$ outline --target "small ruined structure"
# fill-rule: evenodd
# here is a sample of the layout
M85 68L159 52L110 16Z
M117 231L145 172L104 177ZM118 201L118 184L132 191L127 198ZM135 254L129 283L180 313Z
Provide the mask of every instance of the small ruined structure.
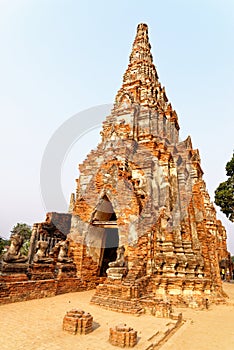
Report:
M28 260L25 267L25 262L17 261L18 251L13 252L11 262L7 257L3 263L0 281L4 286L0 300L18 300L15 296L11 297L12 286L10 276L13 267L23 263L22 269L26 268L25 277L29 282L42 281L39 296L58 293L97 287L92 302L114 310L133 313L150 310L157 316L171 316L171 304L195 307L204 306L207 302L218 301L223 298L222 285L219 266L221 261L227 261L226 232L220 221L216 219L216 212L207 192L200 163L199 151L193 149L190 137L183 141L179 140L179 124L177 114L168 100L165 89L161 86L153 60L148 35L148 28L146 24L139 24L133 45L129 63L123 78L123 85L117 93L112 111L103 123L102 140L96 149L91 152L80 166L80 174L77 184L76 194L72 194L69 214L50 213L44 223L34 225ZM28 298L30 294L24 293L24 298ZM21 289L29 288L26 283Z
M73 261L72 256L72 251L69 247L69 241L67 237L70 228L71 214L65 214L51 213L47 215L45 222L34 224L30 244L29 253L27 257L23 256L20 252L23 243L23 239L17 234L11 235L11 244L9 249L3 256L0 266L0 303L4 303L46 297L69 292L86 289L87 287L76 275L76 266ZM52 223L56 221L56 226Z
M83 310L73 309L65 314L63 321L63 330L75 335L76 334L83 334L85 335L93 331L93 318L89 313L85 313Z
M137 331L134 331L133 328L129 327L125 324L120 324L113 329L113 328L110 328L109 335L109 341L112 345L124 348L125 347L134 347L137 343Z

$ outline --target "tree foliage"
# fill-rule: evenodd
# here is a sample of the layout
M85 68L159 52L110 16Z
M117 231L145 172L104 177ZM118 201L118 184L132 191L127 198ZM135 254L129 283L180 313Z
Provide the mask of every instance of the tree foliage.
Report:
M17 223L13 228L11 232L12 234L16 234L16 233L18 234L26 240L30 240L31 235L32 231L30 226L25 223Z
M230 221L234 222L234 152L232 158L228 163L227 163L225 168L226 170L226 174L228 178L227 180L221 183L220 183L215 192L215 204L221 208L221 210L226 216Z
M9 240L4 238L0 236L0 256L1 256L6 246L10 244L10 241Z

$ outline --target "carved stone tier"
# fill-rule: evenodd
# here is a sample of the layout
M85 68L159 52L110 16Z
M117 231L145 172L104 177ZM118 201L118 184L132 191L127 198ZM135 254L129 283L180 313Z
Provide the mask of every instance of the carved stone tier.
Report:
M37 280L54 279L55 277L55 265L51 263L49 264L45 263L37 264L35 263L30 266L29 272L31 280Z
M126 277L127 272L127 268L125 267L111 267L106 270L106 271L108 279L115 280L121 280L125 275Z
M7 263L3 261L0 264L0 272L3 274L27 274L28 269L29 265L26 263L16 263L18 262L11 263Z
M76 277L76 265L73 263L57 263L55 269L56 275L58 279L74 277Z
M133 285L123 285L120 280L114 280L112 281L108 279L105 283L97 286L96 291L94 295L91 300L91 302L104 308L113 310L114 311L120 311L124 313L139 314L146 313L150 313L159 317L170 317L172 310L170 301L163 300L162 296L156 297L152 294L147 298L147 286L149 282L148 278L144 278L139 280ZM143 297L145 294L145 298Z

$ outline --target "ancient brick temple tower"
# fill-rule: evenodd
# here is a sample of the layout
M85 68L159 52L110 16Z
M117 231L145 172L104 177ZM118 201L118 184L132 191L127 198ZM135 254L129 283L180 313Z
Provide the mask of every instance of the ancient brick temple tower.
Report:
M226 232L220 221L216 219L216 212L210 201L202 175L198 150L193 150L190 136L185 141L179 142L179 127L177 115L168 101L165 90L160 84L150 50L147 24L139 24L129 63L123 79L123 84L117 94L111 115L103 122L102 141L80 166L80 176L77 182L77 194L72 194L69 214L48 213L45 222L34 224L28 257L21 254L23 240L19 233L12 235L9 250L4 254L0 263L0 303L31 299L97 287L92 302L115 310L133 313L148 309L154 314L161 316L169 316L171 304L196 307L207 305L207 301L217 301L223 298L219 267L228 261L229 256L226 246Z
M155 305L166 300L175 304L194 305L201 305L205 299L217 300L222 294L219 266L219 261L227 255L225 230L220 221L216 220L216 212L211 202L202 178L203 172L200 165L199 151L193 149L190 137L183 141L179 141L179 127L177 115L168 100L165 90L161 85L153 62L146 24L139 24L133 45L128 67L123 78L123 84L116 96L113 110L103 123L102 140L97 149L91 152L80 167L80 176L77 182L76 195L72 195L70 210L72 215L70 237L73 254L79 277L87 281L100 282L92 301L103 306L119 309L135 310L141 305L155 301Z

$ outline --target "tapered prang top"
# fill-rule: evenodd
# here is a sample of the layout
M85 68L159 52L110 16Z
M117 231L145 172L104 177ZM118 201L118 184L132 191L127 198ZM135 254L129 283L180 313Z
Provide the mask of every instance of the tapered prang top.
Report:
M154 107L162 103L164 108L168 101L165 91L158 80L158 75L153 60L148 34L148 26L142 23L138 25L135 39L132 48L127 69L123 77L123 83L121 88L116 95L115 104L115 109L118 109L122 103L130 103L128 104L137 103L143 106Z

